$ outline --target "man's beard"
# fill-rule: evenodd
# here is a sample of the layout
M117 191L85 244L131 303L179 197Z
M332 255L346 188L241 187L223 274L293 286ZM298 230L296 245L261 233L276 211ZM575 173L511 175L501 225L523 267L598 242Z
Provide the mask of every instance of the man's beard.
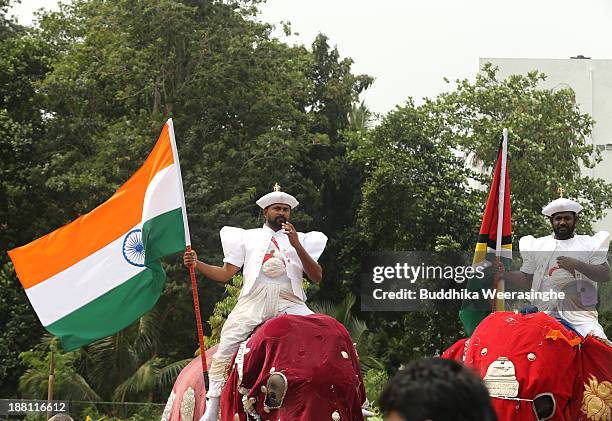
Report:
M273 219L271 218L267 218L267 224L276 230L280 230L282 228L282 224L286 222L287 222L286 218L282 216L277 217Z
M553 226L554 234L555 232L555 237L560 240L566 240L572 238L573 236L574 231L575 227L574 225L565 225L561 226Z

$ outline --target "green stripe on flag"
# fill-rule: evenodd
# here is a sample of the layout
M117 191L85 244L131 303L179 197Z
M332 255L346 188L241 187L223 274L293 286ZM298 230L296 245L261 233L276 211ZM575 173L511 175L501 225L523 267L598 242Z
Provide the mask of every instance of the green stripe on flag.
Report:
M179 252L184 251L186 247L182 213L181 207L160 215L144 223L142 230L142 238L145 249L145 265L150 267L150 263L157 262L161 257Z
M45 327L49 332L59 337L65 351L71 351L101 338L111 335L128 326L152 308L157 301L164 286L165 275L159 264L157 270L146 268L137 275L75 311L51 324Z
M480 298L476 300L468 299L463 301L461 310L459 312L459 316L467 336L471 336L474 331L480 322L491 313L493 303L482 296L482 289L492 289L494 281L492 266L484 270L484 276L481 280L474 277L469 279L466 286L466 290L471 292L474 291L478 292ZM506 270L509 270L511 265L511 259L502 257L500 261L504 266ZM496 260L495 254L489 252L485 258L493 264Z

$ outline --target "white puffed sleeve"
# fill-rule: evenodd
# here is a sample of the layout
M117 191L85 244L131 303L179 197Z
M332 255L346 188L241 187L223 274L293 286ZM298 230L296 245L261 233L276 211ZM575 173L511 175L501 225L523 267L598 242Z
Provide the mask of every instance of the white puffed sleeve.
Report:
M591 237L591 243L593 247L591 255L589 259L589 263L593 265L599 265L603 264L607 262L607 257L610 241L612 239L609 232L605 231L600 231Z
M300 239L301 244L309 255L317 262L323 252L325 248L328 239L326 235L321 232L316 231L312 231L304 234L302 239Z
M242 267L245 260L246 249L244 243L244 229L234 227L224 226L220 231L220 235L224 256L223 261L237 267Z
M534 274L537 268L537 263L534 255L533 244L535 239L532 235L528 235L520 238L519 243L519 248L522 260L522 264L520 270L521 272L529 274Z

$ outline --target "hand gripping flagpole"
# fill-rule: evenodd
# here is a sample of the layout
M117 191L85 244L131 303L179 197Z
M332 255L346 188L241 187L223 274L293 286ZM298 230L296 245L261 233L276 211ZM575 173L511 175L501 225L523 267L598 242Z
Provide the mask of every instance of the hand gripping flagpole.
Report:
M205 349L205 338L203 332L196 278L195 265L189 267L189 271L191 283L193 300L194 304L194 309L196 317L200 354L202 362L202 370L204 381L205 389L208 390L209 384L209 379ZM192 252L190 237L183 187L178 152L174 132L172 118L167 120L169 135L172 147L174 160L177 167L178 182L180 191L182 214L186 246L186 252Z
M504 208L506 176L507 157L508 137L508 129L504 127L503 133L501 164L498 193L498 215L496 239L496 264L499 265L501 261L502 249L502 243L504 215ZM496 292L504 292L505 288L504 282L499 271L495 271L494 286ZM504 311L505 307L504 299L495 299L495 311Z

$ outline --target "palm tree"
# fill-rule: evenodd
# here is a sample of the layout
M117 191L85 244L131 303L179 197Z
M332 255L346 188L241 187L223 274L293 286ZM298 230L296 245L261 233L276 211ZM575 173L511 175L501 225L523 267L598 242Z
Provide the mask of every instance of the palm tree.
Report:
M114 335L100 340L93 343L86 348L87 357L84 369L93 382L103 395L117 402L134 401L154 401L157 397L164 396L180 372L189 362L191 358L174 361L170 358L162 356L164 324L169 308L159 305L144 315L133 325Z
M75 369L76 363L80 356L80 351L75 351L64 353L59 350L59 342L57 338L51 335L45 335L39 345L33 350L21 353L20 358L29 368L20 378L19 389L23 396L34 399L46 399L48 385L51 359L54 358L54 381L53 386L55 399L97 401L101 400L99 395L82 375Z
M373 114L372 113L365 104L363 100L359 105L353 104L350 112L348 117L349 123L349 129L352 131L358 131L365 132L370 128Z
M351 337L355 345L360 360L360 364L364 372L372 369L384 370L384 365L377 359L371 355L369 355L366 338L368 329L365 322L355 317L350 313L356 301L354 294L347 294L340 303L324 302L311 304L311 307L314 312L329 315L344 325Z
M50 356L52 351L55 357L55 378L54 389L56 399L99 402L106 401L123 402L127 401L152 402L167 394L179 373L193 358L189 358L175 361L171 358L163 356L164 340L163 332L172 321L168 315L177 307L167 303L159 303L156 307L127 328L113 335L95 342L81 349L65 353L61 351L58 338L47 334L34 350L22 353L22 362L30 368L20 377L20 390L23 396L42 399L47 395ZM109 409L110 413L120 414L123 419L132 409L118 406Z

